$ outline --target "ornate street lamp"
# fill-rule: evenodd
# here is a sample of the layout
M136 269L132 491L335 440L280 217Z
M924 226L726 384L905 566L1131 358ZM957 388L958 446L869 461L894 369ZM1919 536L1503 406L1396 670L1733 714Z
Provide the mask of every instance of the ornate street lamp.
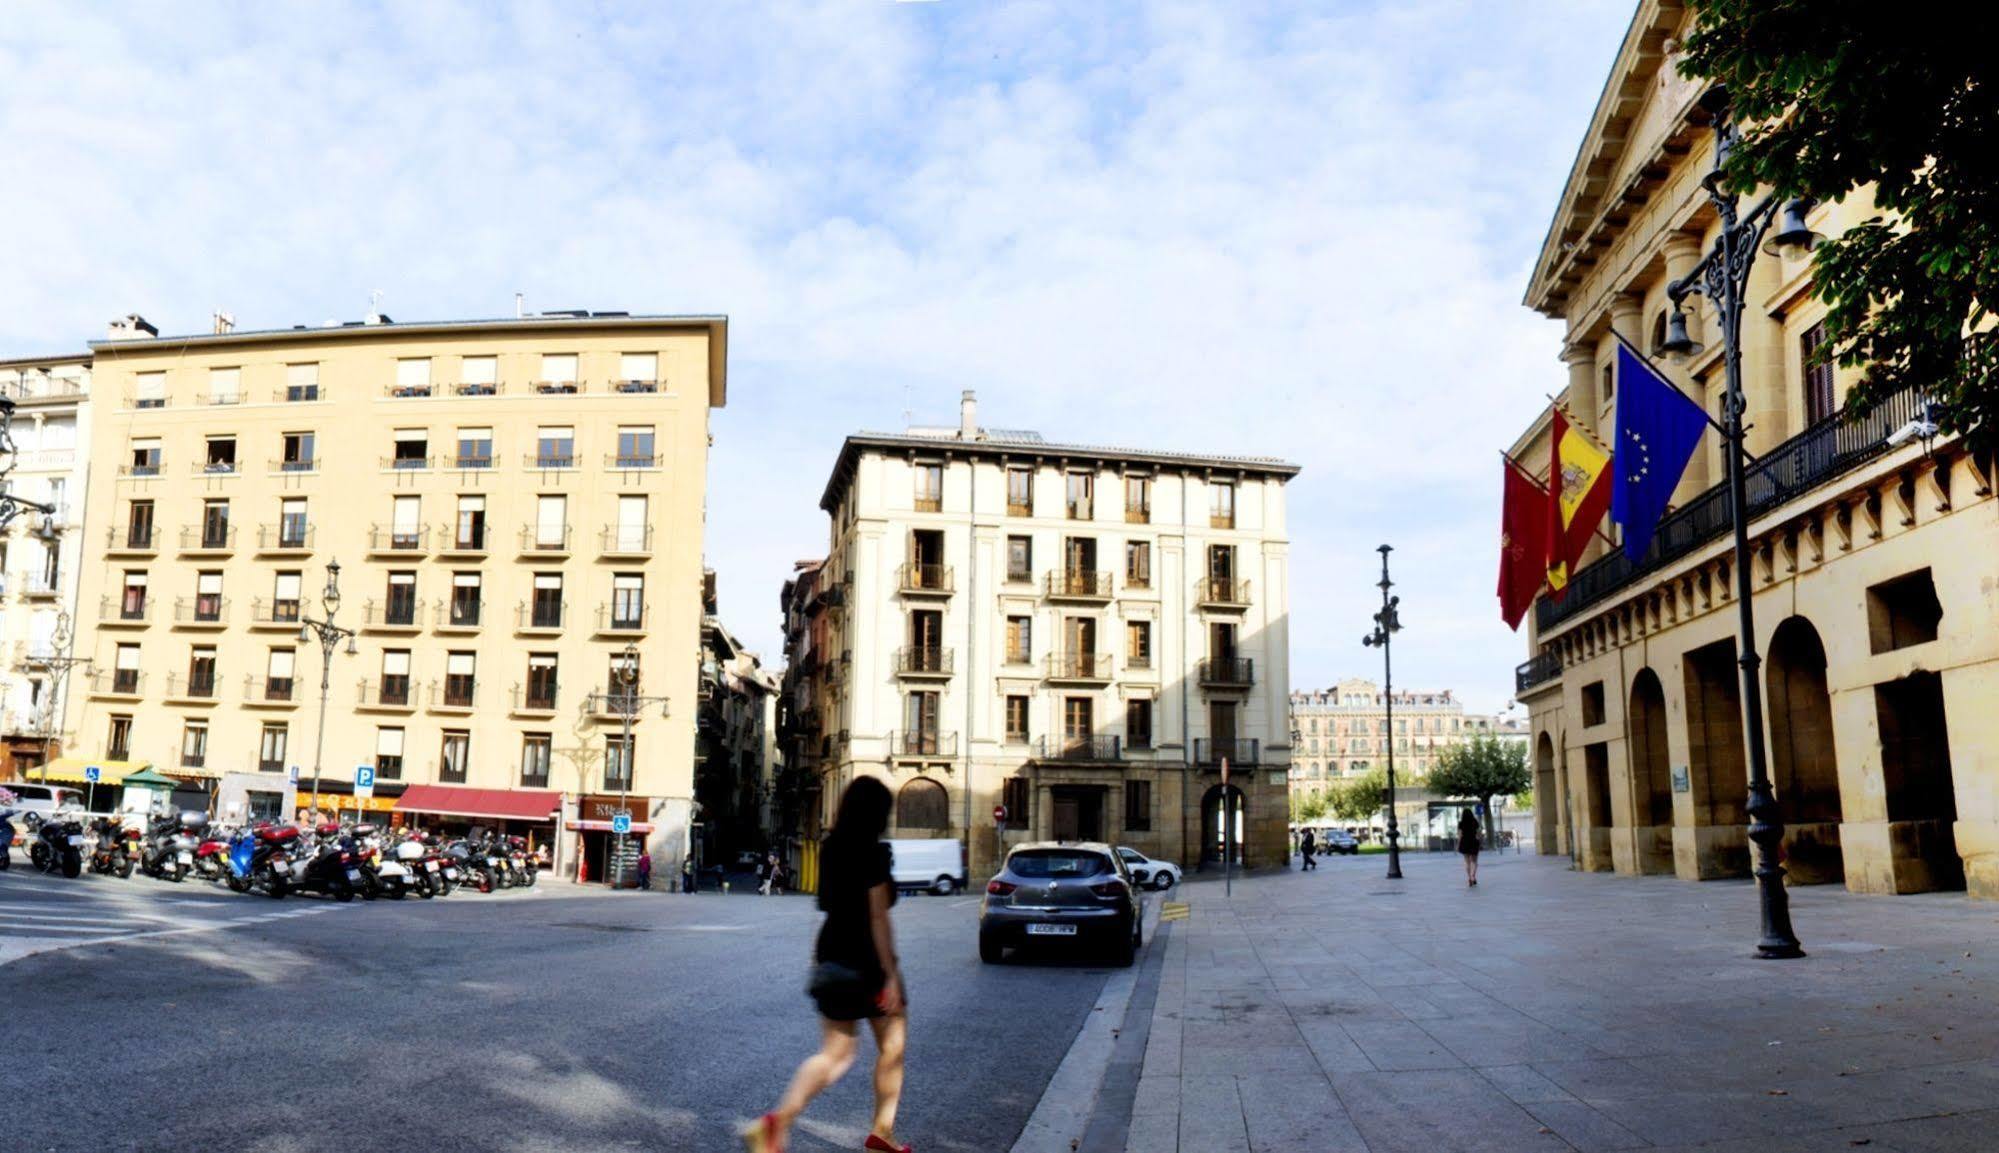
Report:
M327 564L327 582L322 595L323 618L316 619L301 612L298 639L301 644L309 644L316 639L321 644L323 657L318 728L312 779L312 809L318 809L331 670L334 654L341 641L346 641L345 653L351 656L358 654L355 631L338 625L334 620L341 602L338 581L340 567L335 559Z
M629 794L635 771L632 728L634 720L649 706L658 704L662 718L670 715L669 697L663 696L645 696L639 690L639 651L635 643L628 643L620 654L620 662L614 673L615 686L606 693L602 704L621 717L622 728L620 788L622 813L629 818ZM613 858L622 867L622 855L613 853ZM612 877L614 884L622 879L622 871Z
M1389 576L1388 563L1391 546L1383 543L1377 550L1381 555L1381 579L1378 584L1382 594L1382 609L1374 616L1375 630L1362 638L1363 645L1381 648L1384 664L1385 746L1387 757L1387 836L1389 861L1387 879L1402 879L1399 857L1399 836L1395 805L1395 779L1392 668L1390 646L1393 634L1399 631L1399 597L1391 596L1389 590L1394 586Z

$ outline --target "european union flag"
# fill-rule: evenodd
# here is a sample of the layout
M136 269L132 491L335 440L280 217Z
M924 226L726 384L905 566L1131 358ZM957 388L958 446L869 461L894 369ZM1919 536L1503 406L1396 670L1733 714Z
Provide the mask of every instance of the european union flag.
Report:
M1635 563L1643 560L1657 526L1708 421L1703 408L1672 385L1628 346L1619 342L1615 370L1616 408L1610 517L1624 529L1624 552Z

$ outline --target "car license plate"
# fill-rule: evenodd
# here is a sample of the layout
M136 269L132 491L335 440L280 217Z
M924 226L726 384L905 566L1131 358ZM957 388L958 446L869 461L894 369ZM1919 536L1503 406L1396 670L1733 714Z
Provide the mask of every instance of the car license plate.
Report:
M180 852L178 855L178 861L184 865L191 865L193 859L191 854L186 852Z
M359 882L361 879L361 874L359 870L353 869L347 870L347 878L352 882Z
M1056 924L1036 923L1027 926L1026 931L1028 935L1065 936L1074 936L1076 932L1076 926L1065 924Z
M426 871L434 873L437 872L440 866L436 861L425 862Z
M80 835L72 835L67 838L67 843L72 846L82 846L85 842L85 838Z

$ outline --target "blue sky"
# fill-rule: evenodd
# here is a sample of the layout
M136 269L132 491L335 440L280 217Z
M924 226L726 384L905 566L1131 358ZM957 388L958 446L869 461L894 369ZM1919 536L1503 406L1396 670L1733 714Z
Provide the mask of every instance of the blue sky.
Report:
M1371 623L1377 543L1392 541L1404 610L1397 679L1411 687L1456 688L1483 709L1503 706L1523 646L1495 620L1498 448L1562 385L1558 327L1519 306L1528 270L1631 9L1623 0L1265 4L941 3L200 5L12 5L0 32L0 209L9 271L0 278L0 355L74 349L117 314L139 310L169 332L200 331L218 306L252 329L362 316L374 288L398 319L507 315L519 290L531 307L727 313L732 319L731 405L715 416L707 549L727 622L772 661L780 654L776 591L794 559L823 552L827 529L815 502L845 431L952 420L959 389L977 389L985 422L1071 440L1285 456L1305 466L1291 490L1294 687L1379 669L1357 640Z

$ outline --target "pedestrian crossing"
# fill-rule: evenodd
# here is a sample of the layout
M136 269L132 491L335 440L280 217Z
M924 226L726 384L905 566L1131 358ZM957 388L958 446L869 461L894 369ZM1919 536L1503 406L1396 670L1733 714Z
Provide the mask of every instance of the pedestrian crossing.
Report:
M0 965L49 951L165 937L207 933L335 912L344 906L290 901L282 905L198 888L186 890L156 882L115 880L92 876L70 879L39 874L17 867L0 874Z

